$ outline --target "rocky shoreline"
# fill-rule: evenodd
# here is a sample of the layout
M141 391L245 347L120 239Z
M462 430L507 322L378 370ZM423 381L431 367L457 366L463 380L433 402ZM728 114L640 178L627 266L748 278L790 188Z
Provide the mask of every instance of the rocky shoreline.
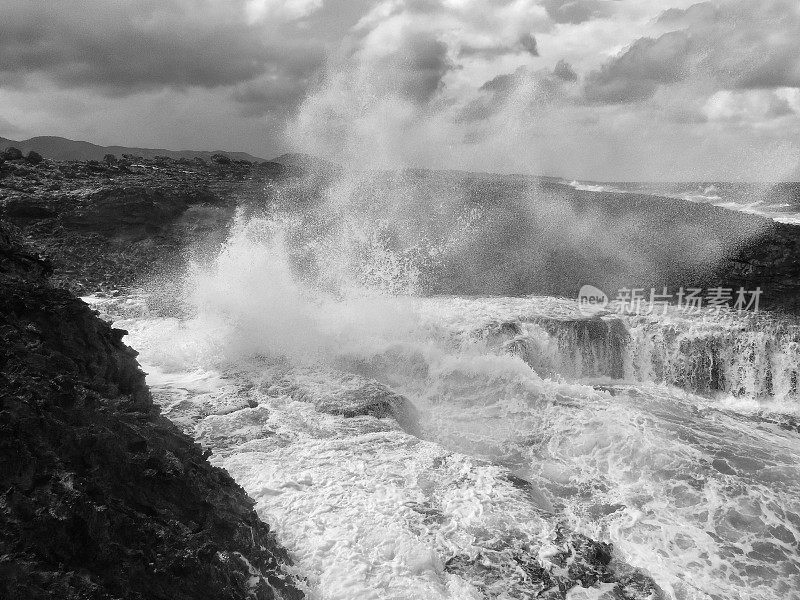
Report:
M188 195L169 188L132 187L137 173L123 175L124 181L97 188L87 186L86 178L66 179L62 190L48 190L46 177L38 177L39 185L21 186L19 172L11 176L18 195L4 195L4 216L28 226L21 230L0 221L0 528L0 596L9 598L78 599L303 598L298 581L291 573L289 557L254 511L252 501L224 470L209 465L208 454L160 413L152 400L134 352L121 341L126 332L112 328L66 288L78 291L123 285L142 274L141 267L167 251L179 248L185 232L169 232L169 227L197 205L219 205L212 191L229 182L229 175L200 182ZM55 166L68 173L92 171L96 164ZM45 249L54 261L41 258L36 250ZM70 252L88 241L83 255ZM114 237L133 230L133 238ZM125 265L128 256L139 262ZM85 270L72 280L76 268ZM99 254L109 245L109 256Z
M800 314L800 227L712 206L649 196L581 191L546 180L527 182L487 175L453 174L425 171L404 173L405 182L394 191L417 194L423 182L434 192L439 187L458 189L462 199L449 208L466 214L477 205L485 216L465 262L460 256L444 256L423 275L424 291L434 294L490 295L552 295L574 297L585 283L638 287L762 288L761 309ZM318 204L336 169L290 166L276 162L252 163L219 155L213 161L125 156L104 162L13 159L0 161L0 218L18 227L29 245L53 261L55 284L79 295L129 289L160 276L162 282L184 272L187 258L211 258L227 237L228 227L237 209L258 210L272 203L283 211L304 213ZM356 193L354 209L382 219L385 207L368 199L386 194L386 184L366 185ZM588 232L575 230L573 221L585 218L602 229L600 239L572 239ZM412 218L437 221L435 198L424 199ZM624 244L634 249L630 257L618 257L603 251L603 246ZM542 205L529 211L531 185L537 186ZM720 256L706 263L698 258L708 248ZM311 234L322 225L307 217ZM389 230L386 235L402 237L402 230ZM613 273L606 281L597 281L601 273ZM279 195L274 190L286 183Z
M130 287L174 264L179 270L184 251L195 243L213 246L224 242L228 224L241 198L287 170L278 163L252 163L232 160L220 155L216 161L137 157L109 158L108 162L90 161L58 162L44 159L36 164L22 158L0 164L0 218L20 228L28 244L51 259L54 269L54 283L79 295Z
M253 510L253 503L227 473L208 464L208 454L159 413L150 396L134 352L121 341L125 333L104 323L76 294L124 292L155 276L183 272L187 257L211 252L225 241L234 212L252 201L263 202L266 186L294 172L279 163L249 163L221 157L211 161L114 157L105 161L65 162L18 156L0 162L0 445L0 590L10 597L43 598L302 598L302 584L293 574L289 557ZM741 215L734 219L761 232L744 242L733 244L705 281L730 286L766 286L769 308L800 312L800 229ZM715 220L722 209L704 206L669 208L666 199L637 200L642 211L667 211L662 223L678 218ZM610 216L621 209L618 199L579 193L573 200L581 205L604 206ZM520 293L552 293L550 289L537 289L535 279L521 282ZM453 292L470 293L464 279L455 282ZM572 284L565 279L558 284L565 290Z

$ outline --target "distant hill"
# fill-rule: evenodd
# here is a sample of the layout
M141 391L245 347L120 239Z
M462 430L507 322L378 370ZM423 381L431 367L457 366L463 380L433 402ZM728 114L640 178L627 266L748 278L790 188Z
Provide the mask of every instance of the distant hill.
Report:
M208 160L214 154L223 154L235 160L247 160L253 162L264 162L265 159L253 156L244 152L210 151L153 149L117 146L111 146L105 147L83 141L75 141L60 137L50 136L38 136L26 140L16 141L0 137L0 149L12 146L19 148L25 153L34 150L43 156L55 160L102 160L106 154L113 154L119 158L123 153L148 158L163 156L175 159L181 158L192 159L198 157Z

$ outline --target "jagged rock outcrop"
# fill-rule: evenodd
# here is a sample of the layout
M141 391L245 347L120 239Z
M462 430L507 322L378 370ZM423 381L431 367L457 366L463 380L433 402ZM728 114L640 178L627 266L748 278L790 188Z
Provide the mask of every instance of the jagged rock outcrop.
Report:
M289 559L266 525L256 517L252 502L226 472L210 465L203 450L162 416L153 404L136 361L136 353L120 341L125 332L109 327L84 303L47 281L53 266L21 245L20 236L0 221L0 598L38 599L85 599L302 598L296 581L286 570Z

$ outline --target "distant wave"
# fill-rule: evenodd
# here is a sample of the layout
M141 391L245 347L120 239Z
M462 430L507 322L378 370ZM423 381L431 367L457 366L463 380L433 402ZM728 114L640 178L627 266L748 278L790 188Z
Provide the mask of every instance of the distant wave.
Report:
M583 182L576 180L569 181L563 180L564 184L576 190L603 193L626 194L641 194L673 198L695 203L709 204L728 210L761 216L783 223L800 225L800 206L784 201L784 198L775 198L771 201L754 185L741 188L733 184L716 183L706 184L614 183Z
M787 203L768 203L761 199L748 202L737 201L732 199L724 198L718 195L704 194L671 195L670 197L680 198L691 202L711 204L718 207L747 214L752 214L768 218L778 222L790 224L800 224L800 212L797 207Z
M567 184L577 190L585 191L598 192L605 192L620 193L621 191L614 190L607 187L603 185L582 183L578 181L573 181Z

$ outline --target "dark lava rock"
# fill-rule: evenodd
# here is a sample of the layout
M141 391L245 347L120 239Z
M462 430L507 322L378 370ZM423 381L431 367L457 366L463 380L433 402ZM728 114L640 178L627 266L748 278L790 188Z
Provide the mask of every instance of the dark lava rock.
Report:
M27 154L26 159L30 164L37 164L42 163L43 159L42 155L32 150Z
M726 256L709 279L712 284L730 288L735 291L741 287L747 290L762 289L760 308L796 314L800 312L800 226L775 222L771 222L765 230Z
M418 417L415 407L408 399L392 391L384 385L375 381L363 381L351 390L344 390L336 395L319 398L315 405L318 411L349 417L368 415L380 418L394 418L405 431L413 434L419 430Z
M19 227L29 242L53 261L55 283L77 294L133 288L153 276L180 270L194 249L201 248L208 255L223 242L235 210L247 198L262 199L264 182L279 175L269 169L237 162L209 166L189 161L178 161L163 157L144 159L127 155L118 161L110 154L104 161L60 162L45 160L37 164L16 161L3 163L0 184L0 217Z
M290 560L266 525L254 514L253 503L225 471L211 466L204 451L157 412L135 358L136 353L121 342L124 333L101 321L87 305L47 281L53 266L21 245L19 235L0 221L0 598L51 599L245 599L302 598L296 582L284 569Z
M356 375L342 373L338 375L337 389L334 393L325 388L319 388L312 383L310 377L305 385L289 380L273 383L267 391L271 394L285 394L291 396L294 400L311 403L319 412L351 418L362 416L372 416L380 419L389 418L394 419L403 430L413 435L419 434L420 428L417 411L412 402L379 382Z
M9 161L14 160L19 160L23 158L23 154L22 154L21 150L15 147L7 147L2 154L4 159Z
M6 160L20 160L22 157L22 150L13 146L10 146L3 151L3 158Z
M515 548L510 565L492 555L499 554L493 549L487 549L485 553L472 557L462 555L454 556L445 563L446 572L458 574L479 587L490 598L564 600L572 588L579 587L587 588L603 584L613 584L612 597L617 600L659 600L665 597L663 592L649 576L614 558L611 544L596 541L572 531L562 525L557 528L554 541L555 553L543 561L535 548Z

